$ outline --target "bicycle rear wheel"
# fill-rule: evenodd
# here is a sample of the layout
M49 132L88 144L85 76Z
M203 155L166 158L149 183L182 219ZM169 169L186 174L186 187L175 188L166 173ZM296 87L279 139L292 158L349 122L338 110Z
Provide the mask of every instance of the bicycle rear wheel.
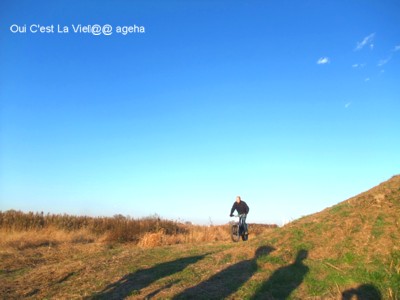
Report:
M231 235L232 241L237 242L239 241L240 237L239 229L239 225L237 224L233 224L231 227Z

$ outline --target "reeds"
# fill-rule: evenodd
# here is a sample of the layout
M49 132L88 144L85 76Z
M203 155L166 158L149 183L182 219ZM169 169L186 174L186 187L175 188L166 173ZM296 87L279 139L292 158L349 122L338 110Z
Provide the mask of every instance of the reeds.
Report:
M0 211L0 231L4 243L11 247L21 249L32 247L50 246L65 242L75 243L104 242L131 242L145 248L166 245L230 240L229 225L209 226L201 226L162 219L156 215L139 219L118 215L111 217L72 216L65 214L47 214L35 212L24 213L20 211L10 210L4 212ZM261 233L271 225L250 225L253 236Z

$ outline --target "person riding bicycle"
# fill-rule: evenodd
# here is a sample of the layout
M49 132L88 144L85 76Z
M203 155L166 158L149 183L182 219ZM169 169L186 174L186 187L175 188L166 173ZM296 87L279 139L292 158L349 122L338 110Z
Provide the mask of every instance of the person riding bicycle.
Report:
M248 234L248 231L246 221L247 214L249 213L249 208L246 202L242 201L240 196L237 196L235 201L231 209L231 211L230 216L232 217L235 210L239 213L238 214L242 216L242 220L245 230L245 234Z

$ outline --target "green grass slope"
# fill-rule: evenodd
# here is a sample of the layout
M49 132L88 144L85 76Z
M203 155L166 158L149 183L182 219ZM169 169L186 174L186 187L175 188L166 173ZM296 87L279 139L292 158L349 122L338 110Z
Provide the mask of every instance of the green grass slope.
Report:
M284 227L277 230L268 241L279 250L270 256L268 260L276 260L288 262L284 255L293 256L293 252L304 250L308 251L308 259L304 261L310 269L305 277L301 289L292 294L294 298L301 298L309 296L338 299L351 299L350 295L358 295L359 299L400 299L400 176L395 176L389 180L368 191L315 214L304 217ZM269 295L267 291L265 297Z

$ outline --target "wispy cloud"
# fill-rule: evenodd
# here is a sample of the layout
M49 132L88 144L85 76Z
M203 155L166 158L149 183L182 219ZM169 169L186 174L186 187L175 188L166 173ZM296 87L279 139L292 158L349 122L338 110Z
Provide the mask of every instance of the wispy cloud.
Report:
M370 78L369 77L365 78L364 82L365 81L366 82L370 81Z
M395 53L398 51L400 51L400 45L395 46L391 51L390 49L390 53L388 57L384 59L382 59L378 62L377 66L381 67L388 63L393 57L394 55L398 55Z
M364 46L369 45L370 49L372 50L374 48L374 44L372 43L375 35L375 33L373 33L365 37L362 41L357 43L357 45L354 51L361 50Z
M380 67L386 64L391 60L392 56L389 56L389 57L385 59L381 59L378 63L379 68Z
M353 102L349 102L345 104L345 108L347 109L352 103Z
M364 64L356 64L358 63L354 64L351 66L354 68L362 68L366 65Z
M322 57L318 59L317 64L326 64L330 62L330 59L327 57Z

